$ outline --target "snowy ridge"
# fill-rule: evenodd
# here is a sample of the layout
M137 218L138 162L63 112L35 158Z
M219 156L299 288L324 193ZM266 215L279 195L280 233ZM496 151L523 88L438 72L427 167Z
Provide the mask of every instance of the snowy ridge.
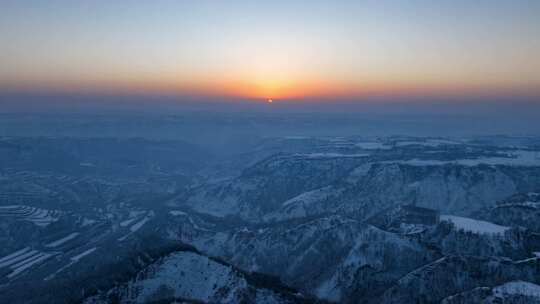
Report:
M509 203L499 204L496 206L497 208L512 207L526 207L534 209L540 209L540 202L536 202L526 201L525 202L517 203Z
M472 167L482 165L494 165L517 166L523 166L527 167L532 166L540 166L540 158L537 151L517 150L500 157L481 157L474 159L458 159L445 161L441 160L435 160L415 159L407 160L385 161L385 163L397 163L415 166L431 166L454 165L470 166Z
M446 257L442 257L442 258L423 266L408 273L400 279L397 281L402 284L406 284L410 282L415 279L418 275L420 273L433 270L436 266L437 265L441 263L444 263L447 259Z

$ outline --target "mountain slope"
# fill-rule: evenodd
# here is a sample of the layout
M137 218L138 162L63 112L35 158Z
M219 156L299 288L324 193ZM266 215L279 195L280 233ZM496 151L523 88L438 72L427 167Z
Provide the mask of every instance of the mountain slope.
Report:
M132 303L167 302L177 300L184 300L207 303L301 303L314 302L314 299L306 299L292 289L286 287L271 277L244 272L222 261L210 258L195 251L179 251L162 258L141 271L131 280L126 284L115 288L103 294L87 299L84 303L109 303L113 301L120 303Z

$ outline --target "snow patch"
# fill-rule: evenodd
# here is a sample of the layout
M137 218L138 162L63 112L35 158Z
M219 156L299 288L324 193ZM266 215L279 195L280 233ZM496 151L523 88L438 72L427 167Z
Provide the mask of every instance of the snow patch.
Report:
M96 250L97 248L98 247L93 247L73 257L71 257L71 261L76 262L77 262L84 257L90 254Z
M323 188L314 190L303 193L293 198L286 201L282 204L283 207L291 205L297 203L303 203L309 205L315 202L325 198L329 196L328 189L329 191L329 187L325 187Z
M496 295L505 295L503 294L512 295L520 295L540 298L540 286L529 282L521 281L512 281L514 282L509 282L494 288L493 291Z
M224 265L192 252L180 252L164 258L163 262L150 271L148 276L142 276L144 280L136 281L131 283L131 289L137 292L129 293L131 297L135 297L132 302L143 302L150 299L151 295L155 293L162 286L166 286L174 291L174 296L193 299L205 302L213 302L215 296L221 290L228 291L224 294L220 294L220 300L224 303L234 302L232 297L240 292L247 287L247 282L242 278L229 266Z
M6 276L10 279L16 276L35 265L36 265L46 260L53 255L46 253L40 253L38 254L33 256L19 263L12 266L11 268L13 271Z
M46 260L54 254L43 253L36 250L32 250L28 247L26 247L13 253L0 259L0 268L7 267L12 270L7 276L8 280L16 276L35 265L36 265Z
M172 210L174 211L170 211L169 214L171 214L173 216L183 216L188 214L182 211L176 210Z
M14 253L2 259L2 262L0 262L0 268L3 267L14 265L14 264L33 256L39 252L36 250L31 250L29 251L25 249L21 250Z
M52 274L44 278L44 281L47 281L53 278L59 273L64 270L70 267L74 264L78 262L83 258L94 252L97 248L98 247L93 247L77 255L70 258L70 262L62 267L61 267Z
M96 220L85 218L84 218L81 224L81 227L84 227L95 224L96 222Z
M30 249L30 247L26 247L24 248L19 250L4 257L0 258L0 265L5 262L14 258L20 255L29 251ZM0 267L2 267L1 265Z
M444 139L428 139L424 141L401 141L396 143L396 146L400 147L402 146L419 145L429 147L437 147L443 145L458 145L462 144L460 142Z
M282 138L289 140L300 140L309 139L309 137L303 136L285 136Z
M501 226L496 224L485 221L477 220L469 218L449 215L441 215L441 220L446 221L452 222L458 230L462 230L480 234L502 234L510 228L505 226Z
M140 229L154 216L154 212L152 211L149 212L148 211L144 218L140 220L129 228L130 232L122 237L117 240L119 241L123 241L132 234L136 232ZM131 221L127 224L129 225L131 222Z
M152 218L149 216L147 216L129 228L131 232L135 232L137 231L147 222Z
M315 159L334 158L357 158L366 157L370 155L370 154L361 153L353 154L330 153L298 153L294 155L296 156L303 157L311 159Z
M355 146L366 150L386 150L391 149L391 146L389 146L379 142L358 142L360 143L356 143Z
M50 243L45 245L47 247L56 247L61 245L77 237L79 234L78 232L74 232L65 237Z
M136 220L138 218L132 218L125 220L119 223L121 224L118 224L122 227L126 227L128 226Z

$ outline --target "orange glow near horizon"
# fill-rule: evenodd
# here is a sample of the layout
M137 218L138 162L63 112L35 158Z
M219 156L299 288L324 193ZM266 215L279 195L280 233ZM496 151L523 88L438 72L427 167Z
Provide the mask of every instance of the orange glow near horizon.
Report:
M540 96L540 42L538 38L540 2L519 0L493 3L428 1L424 3L396 1L394 5L376 1L271 1L262 3L250 1L157 1L126 4L120 1L105 4L100 1L77 1L57 0L29 6L15 1L3 6L0 12L0 43L3 49L0 58L0 89L131 94L159 94L209 97L226 100L284 100L347 99L368 96L401 96L522 94ZM454 16L468 16L458 20Z
M189 83L183 83L172 80L168 81L162 78L159 82L148 79L141 79L126 81L106 80L59 82L53 81L34 83L27 85L13 84L7 88L24 91L31 88L37 91L67 93L146 94L158 94L179 95L207 97L217 99L221 97L245 100L262 100L270 103L277 100L301 101L320 98L327 99L345 99L375 96L451 96L455 95L472 96L494 96L500 94L540 96L540 92L537 87L524 85L508 87L502 84L498 86L488 85L468 84L464 83L451 85L446 84L428 83L421 84L396 82L348 83L340 83L328 81L315 81L285 80L281 82L277 80L259 81L193 81Z
M498 86L488 85L463 83L451 85L446 84L430 83L421 84L394 82L389 83L377 82L363 84L359 83L337 83L329 81L298 81L279 82L274 80L266 82L241 81L235 82L213 82L188 86L179 86L174 84L149 86L142 85L138 87L141 92L167 92L200 96L219 97L227 97L260 100L307 100L316 98L335 99L360 98L374 96L451 96L455 95L474 96L488 96L501 94L526 95L540 95L538 88L534 86L517 86L509 87L502 84ZM128 91L138 91L131 86Z

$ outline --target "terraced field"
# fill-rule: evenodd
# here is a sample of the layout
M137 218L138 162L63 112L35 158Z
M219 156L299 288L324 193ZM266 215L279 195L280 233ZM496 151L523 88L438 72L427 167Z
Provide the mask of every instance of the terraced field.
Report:
M9 205L7 206L0 206L0 218L11 218L17 220L30 222L40 227L44 227L54 222L58 221L62 213L62 212L54 210L50 210L42 209L34 207L22 205Z
M0 269L6 267L11 270L7 275L7 279L12 279L26 270L38 265L55 255L52 253L47 253L32 249L30 247L26 247L0 259Z

